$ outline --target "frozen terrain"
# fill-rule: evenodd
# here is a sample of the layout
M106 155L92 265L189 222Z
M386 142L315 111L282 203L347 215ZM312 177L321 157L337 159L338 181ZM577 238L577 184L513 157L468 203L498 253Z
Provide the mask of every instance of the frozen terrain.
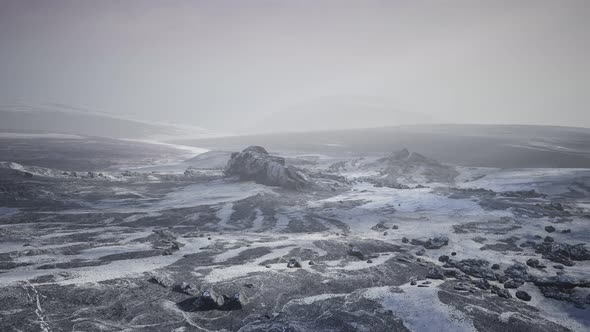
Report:
M273 149L267 162L274 176L301 174L299 190L272 186L259 177L227 176L223 169L232 156L228 150L196 149L147 142L49 135L44 137L0 134L3 152L0 168L0 331L373 331L588 331L590 322L590 168L580 167L581 154L574 168L507 168L459 166L399 146L386 153L335 152L331 145L306 151ZM86 160L66 151L82 144L92 149ZM243 169L264 165L257 159Z

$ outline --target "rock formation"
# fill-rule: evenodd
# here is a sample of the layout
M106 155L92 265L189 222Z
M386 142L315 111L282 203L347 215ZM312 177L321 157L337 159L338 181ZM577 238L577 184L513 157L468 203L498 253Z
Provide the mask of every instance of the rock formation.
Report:
M296 190L301 190L311 184L305 175L300 171L292 167L285 166L285 159L278 156L271 156L262 146L251 146L238 153L233 153L225 169L226 176L238 176L242 180L251 181L270 186L276 186Z

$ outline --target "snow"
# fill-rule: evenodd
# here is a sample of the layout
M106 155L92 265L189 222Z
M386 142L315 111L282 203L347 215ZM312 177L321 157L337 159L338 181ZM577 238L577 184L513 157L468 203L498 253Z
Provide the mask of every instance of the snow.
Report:
M365 297L375 300L379 300L385 309L392 310L395 316L400 317L403 321L404 325L411 331L420 332L437 332L442 331L471 332L476 330L472 322L461 312L439 301L437 293L439 291L437 287L443 281L432 281L430 287L424 288L408 285L410 284L402 285L398 290L402 292L392 292L390 287L381 287L371 288L365 291Z

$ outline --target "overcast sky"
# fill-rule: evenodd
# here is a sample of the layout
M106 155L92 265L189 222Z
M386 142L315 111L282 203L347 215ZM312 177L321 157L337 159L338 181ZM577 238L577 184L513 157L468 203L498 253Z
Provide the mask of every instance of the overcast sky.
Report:
M407 114L418 114L417 121L468 123L515 123L590 126L590 0L430 1L319 1L240 1L122 1L0 0L0 103L19 101L64 103L151 120L181 122L224 131L259 131L274 126L290 129L282 120L301 114L318 123L327 123L346 101L341 113L346 120L336 126L394 124L398 118L407 121ZM366 111L367 106L379 111Z

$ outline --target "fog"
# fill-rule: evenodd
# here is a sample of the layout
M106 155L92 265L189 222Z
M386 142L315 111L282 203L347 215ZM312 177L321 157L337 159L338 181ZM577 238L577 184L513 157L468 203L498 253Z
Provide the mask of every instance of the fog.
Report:
M413 123L539 124L590 127L589 95L590 77L590 7L587 1L331 1L48 1L0 0L0 104L52 102L84 107L126 117L188 124L223 132L244 133L373 127Z

